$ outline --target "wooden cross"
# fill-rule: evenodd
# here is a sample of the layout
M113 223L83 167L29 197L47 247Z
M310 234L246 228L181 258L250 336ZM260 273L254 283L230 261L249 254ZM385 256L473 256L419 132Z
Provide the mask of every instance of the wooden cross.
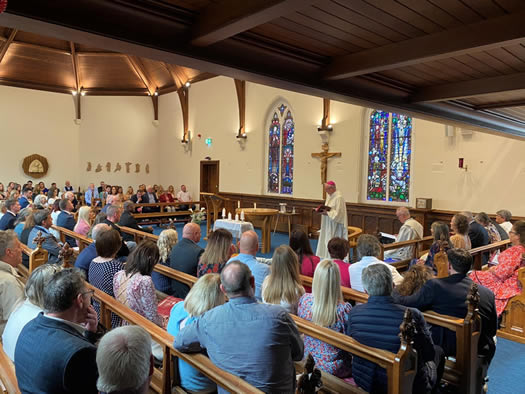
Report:
M68 245L67 241L61 249L58 256L59 260L62 260L63 264L62 265L63 268L68 268L71 266L69 262L74 253L74 250Z
M41 249L42 245L46 238L44 237L43 236L41 231L38 231L37 235L34 239L33 241L37 244L37 249Z
M312 153L311 156L315 158L319 158L321 162L321 182L323 186L323 199L327 198L326 197L326 192L324 189L324 185L327 181L327 167L328 159L334 157L341 157L342 153L340 152L328 152L329 148L327 143L322 144L322 152L316 153Z

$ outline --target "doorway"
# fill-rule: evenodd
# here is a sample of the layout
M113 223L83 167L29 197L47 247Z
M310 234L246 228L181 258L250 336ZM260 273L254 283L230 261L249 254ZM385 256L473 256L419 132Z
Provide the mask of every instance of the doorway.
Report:
M217 194L219 193L219 160L204 160L200 162L200 192L214 193Z

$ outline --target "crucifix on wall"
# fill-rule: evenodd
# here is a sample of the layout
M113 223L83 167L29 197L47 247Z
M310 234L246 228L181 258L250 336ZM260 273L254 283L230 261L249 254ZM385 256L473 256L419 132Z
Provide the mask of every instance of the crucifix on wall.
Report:
M340 152L329 152L329 148L328 143L322 143L322 152L316 153L312 153L311 156L315 158L319 158L321 162L321 182L323 186L323 199L327 198L326 197L326 193L324 189L324 185L327 181L327 167L328 159L334 157L341 157L342 153Z

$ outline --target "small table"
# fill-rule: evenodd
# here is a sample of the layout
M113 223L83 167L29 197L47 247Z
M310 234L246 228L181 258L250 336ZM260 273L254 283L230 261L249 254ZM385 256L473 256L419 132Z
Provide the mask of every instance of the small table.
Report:
M253 224L249 222L223 219L219 219L214 222L213 230L221 228L226 230L230 232L235 239L239 239L243 232L251 230L254 230Z
M277 209L261 208L237 208L236 213L244 212L246 218L251 218L251 221L256 220L262 220L261 228L262 232L262 238L261 253L269 253L271 249L271 217L277 215L279 211Z
M282 214L287 219L288 227L289 237L291 237L291 223L293 216L297 216L301 214L297 213L291 212L283 212L279 211L277 216L276 221L274 228L274 234L275 234L277 226L278 226L279 218Z

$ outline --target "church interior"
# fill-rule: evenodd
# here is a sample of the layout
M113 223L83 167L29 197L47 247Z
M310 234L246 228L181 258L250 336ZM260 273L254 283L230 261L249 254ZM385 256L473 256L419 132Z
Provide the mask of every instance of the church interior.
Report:
M523 197L525 190L525 2L521 0L255 0L116 0L111 2L87 0L41 2L34 0L0 2L8 5L0 15L0 107L3 143L0 147L1 183L55 182L61 187L67 179L82 196L91 183L127 186L154 185L186 187L208 212L208 225L219 217L223 207L234 215L236 207L287 210L288 214L271 217L272 247L260 256L272 257L277 232L287 245L290 230L301 229L316 243L323 218L314 209L325 202L325 182L333 181L346 202L347 225L364 234L397 234L402 224L396 217L396 208L407 207L423 228L426 244L412 244L416 253L430 248L432 222L439 221L449 224L454 215L462 211L485 212L493 219L502 208L512 212L512 222L525 220ZM500 328L497 339L508 349L525 344L524 300L503 318L508 330ZM475 378L465 371L473 360L460 355L446 366L445 377L463 393L483 392ZM232 392L258 392L242 379L217 369L211 362L194 358L196 367ZM488 382L489 393L520 393L523 387L506 379L504 368L520 370L518 364L503 368L506 356L496 353L498 376ZM298 331L323 338L351 353L363 351L358 345L305 324ZM170 393L172 380L167 363L155 371L152 392ZM39 154L47 160L46 171L33 167L36 177L28 176L23 158ZM158 326L147 330L171 355L179 355ZM502 241L472 254L481 269L483 254L506 249L510 241ZM326 392L362 392L359 388L326 379ZM3 359L0 375L3 386L13 375ZM108 309L134 319L128 312L109 302ZM361 302L358 293L343 292L344 299ZM407 392L390 381L388 393ZM392 374L393 357L382 364ZM207 200L202 193L213 193L219 200ZM357 237L349 242L353 254ZM519 276L525 282L525 270Z

